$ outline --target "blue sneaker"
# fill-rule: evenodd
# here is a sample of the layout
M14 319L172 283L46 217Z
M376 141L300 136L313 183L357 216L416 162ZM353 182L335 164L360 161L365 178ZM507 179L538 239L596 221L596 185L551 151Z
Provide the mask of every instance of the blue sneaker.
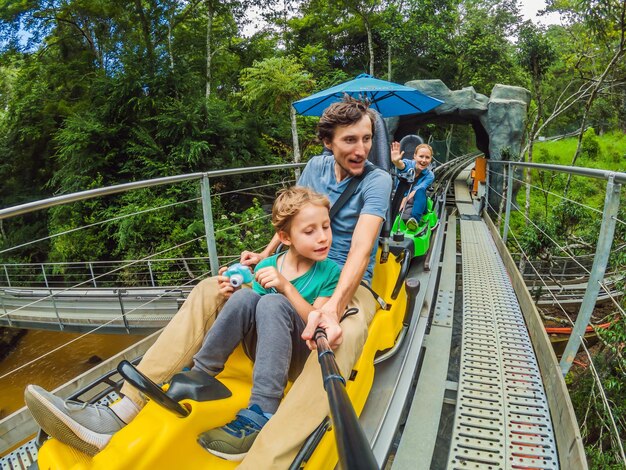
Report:
M235 419L222 427L209 430L204 432L198 436L197 442L204 448L211 453L226 460L235 461L241 461L245 457L262 428L267 423L268 419L263 413L262 409L256 404L248 408L240 410L237 414Z

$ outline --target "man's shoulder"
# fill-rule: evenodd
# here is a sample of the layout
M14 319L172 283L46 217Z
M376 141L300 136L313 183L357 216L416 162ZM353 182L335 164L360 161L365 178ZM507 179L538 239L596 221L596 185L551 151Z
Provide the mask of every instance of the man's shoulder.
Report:
M334 160L334 159L333 155L325 155L321 154L323 155L319 155L311 157L308 161L306 166L321 167L329 164L329 162Z
M364 179L369 182L374 181L378 183L383 183L387 182L391 184L392 179L390 174L383 169L373 164L369 164L368 167L370 168L367 174Z

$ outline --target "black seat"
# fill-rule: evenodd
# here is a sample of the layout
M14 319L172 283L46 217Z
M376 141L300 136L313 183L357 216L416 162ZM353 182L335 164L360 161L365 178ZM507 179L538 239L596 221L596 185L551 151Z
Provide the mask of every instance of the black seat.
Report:
M424 143L424 140L420 136L411 134L403 137L400 141L400 150L404 152L403 158L408 159L412 159L414 155L417 146Z
M216 400L230 397L232 394L228 388L217 379L201 371L184 371L174 375L170 382L170 386L166 393L171 398L177 401L184 399L191 399L200 402L205 401Z

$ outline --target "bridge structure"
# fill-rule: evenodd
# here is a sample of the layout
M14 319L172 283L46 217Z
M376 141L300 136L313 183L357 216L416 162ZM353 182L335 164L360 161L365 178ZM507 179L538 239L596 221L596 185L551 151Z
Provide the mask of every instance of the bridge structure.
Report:
M552 349L533 298L505 243L512 234L509 223L515 204L511 196L513 181L512 163L493 163L508 166L508 183L503 227L496 226L487 212L499 213L498 209L489 207L488 191L501 188L490 188L488 174L475 175L473 158L452 162L438 172L435 195L440 224L428 255L413 260L408 278L421 282L404 340L377 359L375 381L360 420L379 465L397 469L518 468L587 468L580 432L563 378L579 346L604 279L617 216L620 185L626 181L626 174L584 170L584 176L607 179L607 194L598 244L572 338L560 364ZM92 265L86 279L71 289L48 283L45 266L38 266L47 285L19 289L15 281L0 289L3 311L0 321L12 326L88 331L93 327L119 333L154 330L166 323L176 311L191 286L158 286L151 268L144 262L151 285L136 287L100 287ZM106 403L115 399L121 379L113 373L105 373L123 358L137 359L158 336L158 331L146 339L56 390L59 396ZM0 449L5 451L37 431L26 410L21 410L0 421ZM203 275L217 272L218 260L210 208L209 173L186 176L201 181L208 251L208 267ZM2 459L3 468L23 468L36 459L36 439L20 446ZM45 201L38 206L10 208L0 211L0 218L96 195L88 192ZM174 182L162 180L101 189L100 194ZM578 172L582 170L543 164L545 171ZM8 284L12 278L8 266L3 266ZM269 171L266 167L245 171Z

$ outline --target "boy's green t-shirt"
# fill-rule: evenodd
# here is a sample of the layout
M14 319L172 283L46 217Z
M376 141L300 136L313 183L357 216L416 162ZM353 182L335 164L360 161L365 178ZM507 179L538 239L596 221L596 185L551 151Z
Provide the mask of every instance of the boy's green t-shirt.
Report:
M311 268L304 274L290 281L306 301L312 304L319 297L329 297L334 293L341 271L336 263L327 258L326 260L315 262ZM262 268L272 266L278 269L277 262L278 258L286 253L283 252L264 259L255 267L255 273ZM275 288L265 289L254 280L252 286L253 290L261 295L272 293L276 293Z

